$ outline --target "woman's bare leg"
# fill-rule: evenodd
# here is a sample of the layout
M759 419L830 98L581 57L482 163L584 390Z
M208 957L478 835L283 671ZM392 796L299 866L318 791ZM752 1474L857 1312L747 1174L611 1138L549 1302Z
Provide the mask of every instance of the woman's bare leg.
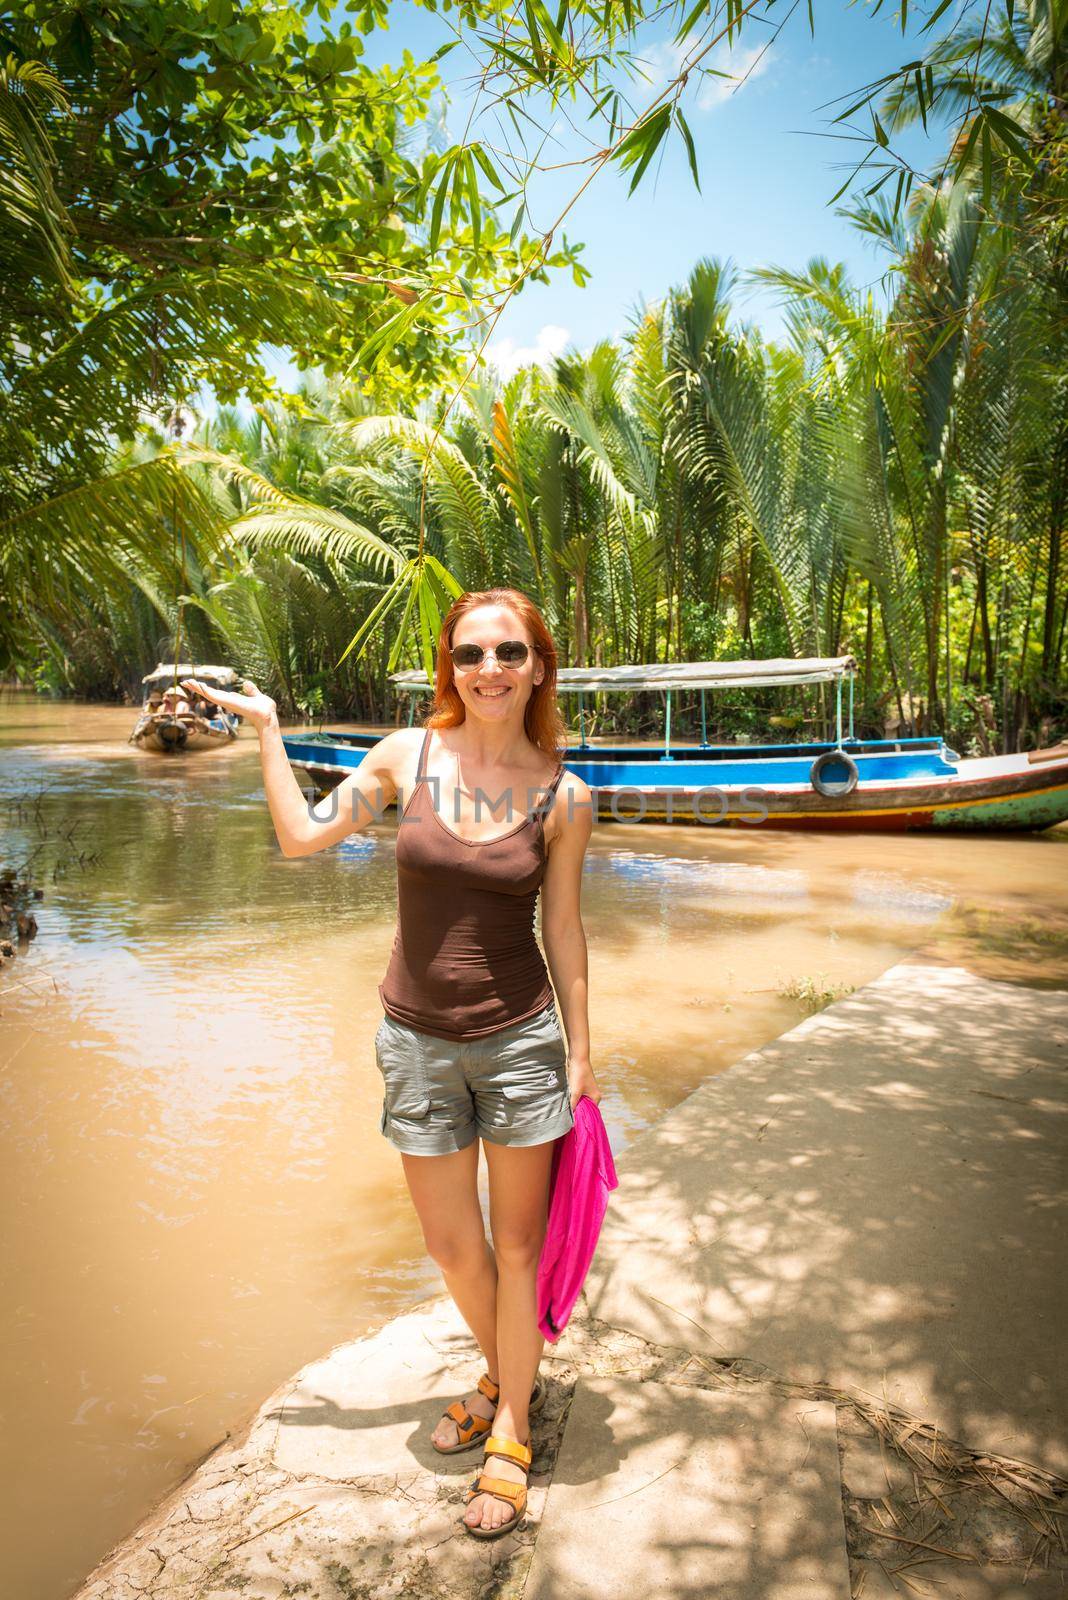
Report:
M475 1140L464 1150L446 1155L414 1156L402 1153L402 1165L429 1253L442 1272L447 1288L483 1353L491 1380L499 1381L497 1361L497 1263L486 1238L477 1186L479 1140ZM474 1415L494 1417L494 1406L476 1389L464 1397L465 1408ZM457 1423L447 1418L438 1424L432 1436L443 1447L459 1442Z
M490 1220L497 1266L496 1345L500 1367L500 1395L492 1431L527 1444L529 1440L528 1404L545 1342L537 1327L536 1279L538 1262L547 1224L549 1179L555 1140L531 1146L511 1147L485 1142L490 1192ZM485 1493L474 1498L465 1510L465 1521L474 1526L496 1527L514 1517L511 1507ZM519 1483L526 1481L524 1471L509 1460L493 1457L490 1474Z

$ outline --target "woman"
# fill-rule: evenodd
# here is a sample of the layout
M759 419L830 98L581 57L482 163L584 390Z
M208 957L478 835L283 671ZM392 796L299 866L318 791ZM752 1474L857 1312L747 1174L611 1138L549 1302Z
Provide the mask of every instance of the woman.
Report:
M544 1342L537 1325L536 1274L545 1229L553 1142L571 1127L578 1098L601 1099L590 1063L587 950L580 917L580 879L593 819L590 789L557 758L566 731L555 702L556 652L541 614L525 594L508 588L461 595L445 617L437 650L434 710L422 728L402 728L382 738L334 792L309 808L285 756L274 702L247 682L240 697L189 680L188 688L246 716L259 735L268 804L283 855L313 854L362 829L397 798L398 930L380 995L385 1013L374 1042L385 1089L381 1130L398 1149L427 1247L487 1363L477 1388L447 1409L430 1437L436 1449L449 1454L484 1443L484 1471L466 1493L465 1527L476 1537L495 1538L517 1524L525 1511L530 1449L529 1416L545 1396L536 1378ZM492 1250L486 1239L476 1187L480 1137L488 1165ZM551 984L532 928L538 891ZM565 1051L552 990L562 1002L568 1045Z

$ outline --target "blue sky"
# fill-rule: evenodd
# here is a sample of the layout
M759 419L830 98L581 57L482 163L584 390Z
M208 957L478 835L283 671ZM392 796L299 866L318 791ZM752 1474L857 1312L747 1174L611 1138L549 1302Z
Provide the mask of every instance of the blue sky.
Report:
M878 287L887 258L828 203L846 176L854 146L820 137L842 105L818 109L833 97L849 94L919 53L916 31L925 18L922 12L902 38L895 10L837 0L814 0L815 37L809 32L806 5L800 4L779 36L754 65L753 59L769 31L754 24L731 57L722 50L710 60L735 75L752 66L747 82L735 90L721 79L689 84L683 104L697 147L702 192L695 189L680 141L674 136L658 171L649 170L633 196L627 197L629 178L608 164L595 179L564 224L569 238L584 241L583 260L593 276L585 288L576 287L568 272L555 273L548 285L530 284L511 299L489 347L504 372L522 360L553 354L570 344L582 350L626 328L641 301L652 302L686 278L699 257L710 255L732 260L739 272L769 264L801 269L814 255L845 263L853 283ZM405 48L423 60L454 34L446 21L407 3L393 7L391 27L366 39L366 60L399 64ZM469 109L470 58L458 47L440 63L450 94L449 133L462 139ZM631 88L635 104L647 104L672 75L670 26L642 40L652 83ZM755 322L769 338L780 332L783 320L772 289L754 285L737 293L738 317ZM540 179L534 222L547 228L581 180L582 170L574 168ZM942 157L945 131L916 129L894 143L917 166L931 166ZM560 124L561 142L551 159L563 160L578 153L576 139ZM473 129L491 141L500 134L488 119ZM295 376L282 358L276 367L284 381Z

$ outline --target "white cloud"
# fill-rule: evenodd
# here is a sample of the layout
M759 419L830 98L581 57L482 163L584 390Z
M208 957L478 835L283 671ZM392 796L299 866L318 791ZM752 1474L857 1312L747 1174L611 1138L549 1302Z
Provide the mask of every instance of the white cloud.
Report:
M758 45L746 47L721 44L706 59L704 64L730 76L726 77L702 76L696 103L698 110L707 111L721 104L735 93L744 78L749 84L766 71L772 60L772 48Z
M723 40L695 69L690 85L697 84L696 107L701 112L712 110L730 97L748 73L748 83L762 75L771 63L772 49L759 45L743 46L739 43L732 46ZM661 91L683 71L687 57L693 50L693 44L679 46L667 40L646 47L639 59L642 75L651 91ZM711 76L701 73L701 67L712 68L728 77ZM686 107L685 93L682 104Z
M687 48L668 41L661 41L647 46L635 59L636 86L640 87L644 84L651 90L660 91L681 72L687 53Z
M552 324L546 324L538 331L535 344L527 346L517 346L514 340L509 337L501 337L490 342L485 351L485 359L496 368L501 379L506 381L522 367L537 363L547 368L553 358L561 354L570 341L570 333L568 329Z

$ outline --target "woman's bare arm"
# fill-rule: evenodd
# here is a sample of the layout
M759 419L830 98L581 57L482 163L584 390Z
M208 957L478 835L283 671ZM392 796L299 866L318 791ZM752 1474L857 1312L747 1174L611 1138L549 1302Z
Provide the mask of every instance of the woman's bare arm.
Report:
M593 824L593 800L587 785L574 774L566 773L557 790L553 813L557 821L543 879L541 928L547 963L561 1005L568 1046L568 1079L572 1108L583 1093L596 1104L602 1096L591 1066L588 1012L588 956L580 909L582 867Z
M399 792L394 770L402 771L407 748L413 737L412 729L397 730L387 735L366 752L358 769L320 801L310 805L293 771L283 743L275 702L246 680L242 695L221 691L192 679L183 681L183 685L215 703L241 715L254 726L258 735L267 801L281 851L287 857L302 857L330 847L351 833L362 831L391 805Z
M387 735L365 754L359 767L319 801L309 804L286 755L277 717L258 730L267 801L283 856L292 858L310 855L331 847L350 834L361 832L381 817L397 796L398 786L393 775L393 764L404 729Z

